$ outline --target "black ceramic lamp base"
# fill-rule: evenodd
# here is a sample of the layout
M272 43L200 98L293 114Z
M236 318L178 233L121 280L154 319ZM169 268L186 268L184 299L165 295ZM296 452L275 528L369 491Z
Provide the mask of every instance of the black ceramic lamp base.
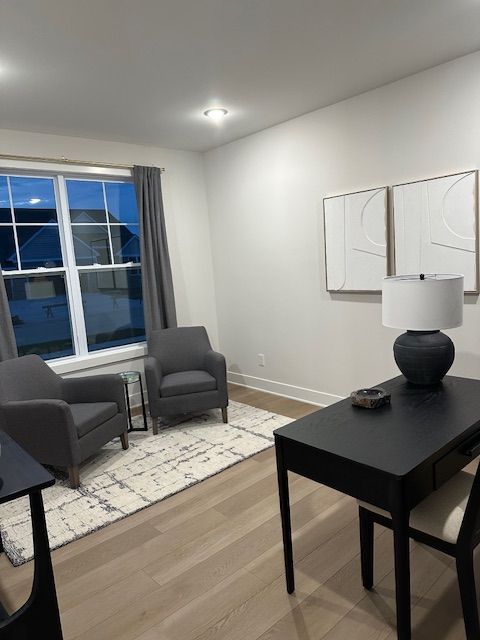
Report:
M437 384L441 381L453 364L455 353L454 344L448 336L439 331L409 331L408 331L397 338L394 344L394 357L398 367L408 381L419 386L429 386Z

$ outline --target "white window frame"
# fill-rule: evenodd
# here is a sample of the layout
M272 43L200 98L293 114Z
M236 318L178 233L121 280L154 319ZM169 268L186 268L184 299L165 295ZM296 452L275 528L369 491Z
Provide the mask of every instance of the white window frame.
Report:
M33 162L21 163L17 161L0 161L0 175L39 178L47 178L53 180L57 212L57 219L63 262L63 267L9 270L2 271L5 278L23 276L60 273L64 274L74 354L70 356L49 359L48 364L58 368L73 370L73 365L82 363L87 368L90 361L115 361L130 353L139 355L145 353L145 341L96 350L89 352L80 283L80 276L82 272L119 269L120 270L141 268L141 263L128 262L115 264L77 266L75 256L66 182L67 179L108 182L131 182L132 178L131 171L123 169L109 169L107 174L104 169L96 167L70 166L66 167L60 164L50 164ZM102 185L108 225L109 246L112 260L114 260L112 243L104 185ZM12 219L16 249L19 257L18 243L16 225L12 209ZM25 223L25 226L46 226L41 223ZM9 222L0 226L12 226ZM11 208L13 200L10 192Z

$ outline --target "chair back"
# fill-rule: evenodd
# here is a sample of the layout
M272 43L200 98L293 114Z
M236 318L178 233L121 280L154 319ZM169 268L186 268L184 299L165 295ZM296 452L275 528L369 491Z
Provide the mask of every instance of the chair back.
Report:
M457 544L466 548L467 546L474 547L480 542L480 464L479 462L467 504L457 540Z
M200 370L204 369L205 354L212 348L205 327L201 326L170 328L151 332L148 348L149 354L159 360L163 375L191 370Z
M20 357L0 362L0 404L10 401L17 401L43 399L61 399L61 379L38 355L27 355Z

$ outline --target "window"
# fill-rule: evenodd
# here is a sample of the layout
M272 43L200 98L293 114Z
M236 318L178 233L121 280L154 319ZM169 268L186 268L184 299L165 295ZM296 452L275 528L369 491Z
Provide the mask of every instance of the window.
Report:
M0 175L0 263L3 271L19 354L36 353L47 359L77 355L144 341L145 335L142 298L138 215L133 184L129 182L66 178L60 175L51 177Z
M64 273L52 275L17 277L5 277L5 282L19 353L21 355L36 353L47 359L74 355L74 348Z
M114 269L98 271L88 271L81 273L80 280L88 346L90 351L131 343L135 343L145 339L141 290L141 276L140 269Z

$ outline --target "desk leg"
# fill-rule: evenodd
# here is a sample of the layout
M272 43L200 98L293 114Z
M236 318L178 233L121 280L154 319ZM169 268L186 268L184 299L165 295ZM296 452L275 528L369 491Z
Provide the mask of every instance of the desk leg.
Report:
M398 640L411 640L411 609L410 586L410 567L409 544L409 511L404 509L394 513L392 511L392 520L394 545L396 596L397 630L397 636Z
M30 494L30 501L35 560L34 561L34 571L33 590L38 599L37 617L36 622L49 639L63 639L59 613L52 565L42 497L41 491Z
M289 497L288 472L285 466L282 445L280 440L276 438L275 443L278 480L278 485L280 505L284 551L284 556L287 592L290 594L294 592L295 588L294 577L293 554Z
M51 559L41 491L36 491L30 494L30 504L33 533L34 553L34 576L31 594L26 603L17 611L0 622L0 640L6 640L34 638L44 638L50 640L63 640L62 632Z

